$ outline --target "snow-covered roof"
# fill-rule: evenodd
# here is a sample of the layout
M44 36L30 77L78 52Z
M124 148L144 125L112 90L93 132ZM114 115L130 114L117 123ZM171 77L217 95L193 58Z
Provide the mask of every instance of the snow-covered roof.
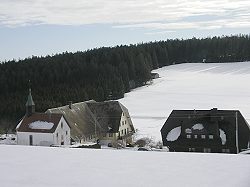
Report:
M178 127L177 127L173 129L168 133L166 138L168 142L169 141L174 141L178 139L181 133L181 126L180 126Z
M52 128L54 125L54 123L45 121L35 121L29 124L29 128L34 129L44 129L48 130Z
M220 137L222 141L222 145L225 145L227 140L225 131L224 131L221 129L219 129L220 135Z
M203 124L199 123L198 123L194 125L193 125L192 129L195 130L203 130L204 128Z
M35 113L30 116L24 116L23 120L20 122L16 128L16 131L19 132L32 132L49 133L53 133L56 129L60 121L63 116L62 114L51 114L39 113Z

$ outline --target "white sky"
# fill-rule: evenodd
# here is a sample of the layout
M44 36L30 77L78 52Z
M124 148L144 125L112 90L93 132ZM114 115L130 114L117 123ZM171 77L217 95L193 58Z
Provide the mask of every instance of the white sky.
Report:
M76 30L78 26L85 27L92 25L98 25L98 31L105 30L105 26L110 27L113 34L107 38L110 42L92 42L93 46L87 44L82 48L98 47L104 45L113 45L130 43L171 38L186 38L195 36L202 37L210 35L226 35L243 33L248 35L250 27L250 1L246 0L177 0L173 1L163 0L105 0L70 0L0 0L0 35L2 28L9 29L26 28L51 25L56 26L66 26L72 30ZM126 31L132 31L137 32L141 37L134 39L120 39L125 35L120 33L121 30ZM79 47L70 46L65 50L79 50ZM119 37L115 42L113 35L118 33ZM55 46L51 51L57 52ZM130 38L131 33L127 33L127 37ZM6 37L12 37L10 34ZM92 35L96 34L92 31Z

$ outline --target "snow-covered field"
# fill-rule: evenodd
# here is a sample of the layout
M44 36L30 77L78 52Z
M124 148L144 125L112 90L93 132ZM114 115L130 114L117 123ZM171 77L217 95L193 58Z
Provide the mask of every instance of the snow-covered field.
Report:
M248 85L250 81L250 62L241 62L239 63L212 63L208 64L202 63L199 64L193 63L175 65L164 67L154 71L155 72L159 73L161 78L155 79L152 85L142 87L138 88L127 94L123 97L125 98L118 100L128 108L133 122L136 129L138 129L138 138L143 137L153 137L156 141L161 139L160 130L172 110L177 109L209 109L213 108L224 109L239 109L248 122L250 122L250 86Z
M164 187L168 186L173 187L218 187L250 187L250 155L207 154L201 153L181 153L159 152L140 152L125 150L97 150L69 148L56 148L36 147L9 145L0 145L1 154L0 165L0 187L84 187L108 186L125 187Z

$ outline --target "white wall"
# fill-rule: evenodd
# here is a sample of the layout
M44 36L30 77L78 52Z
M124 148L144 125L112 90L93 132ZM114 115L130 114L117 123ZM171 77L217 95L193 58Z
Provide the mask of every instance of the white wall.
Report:
M56 130L55 129L55 133L53 135L54 141L55 143L53 144L57 145L61 145L62 142L64 142L64 145L70 145L70 128L64 118L62 117Z
M123 112L122 114L120 124L119 130L121 138L123 136L124 136L127 134L132 130L129 124L129 122L126 115L125 116ZM125 128L126 130L126 134L125 133Z
M40 146L48 146L53 145L54 141L53 138L53 134L51 133L42 133L26 132L17 132L17 144L20 145L30 145L30 135L32 135L33 139L33 145Z

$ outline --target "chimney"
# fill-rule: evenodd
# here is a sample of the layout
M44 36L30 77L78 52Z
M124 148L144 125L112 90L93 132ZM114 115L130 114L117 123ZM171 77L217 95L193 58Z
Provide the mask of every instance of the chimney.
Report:
M211 112L216 114L218 109L217 108L213 108L212 107Z
M72 101L69 101L69 108L72 109Z

